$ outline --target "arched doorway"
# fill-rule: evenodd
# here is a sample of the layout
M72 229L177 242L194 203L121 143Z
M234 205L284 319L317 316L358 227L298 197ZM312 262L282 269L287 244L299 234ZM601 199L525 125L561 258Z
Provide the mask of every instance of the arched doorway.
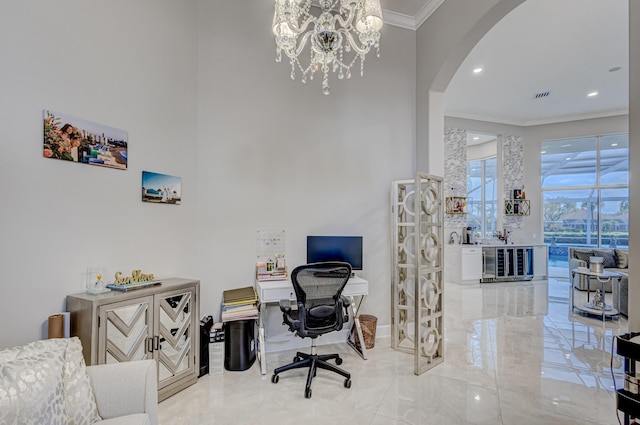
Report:
M439 175L443 175L444 153L443 143L444 129L444 90L464 59L479 40L500 20L526 0L498 0L479 2L472 2L464 0L446 0L416 32L417 67L416 80L416 141L415 170ZM640 109L640 43L632 42L640 39L640 2L629 1L630 63L629 144L630 170L640 169L640 149L640 119L634 119ZM633 211L640 211L640 182L632 173L630 185L629 260L629 273L633 275L640 262L640 250L632 235L640 233L640 216ZM640 331L640 309L630 309L629 322L629 330ZM629 285L629 303L640 303L640 286Z

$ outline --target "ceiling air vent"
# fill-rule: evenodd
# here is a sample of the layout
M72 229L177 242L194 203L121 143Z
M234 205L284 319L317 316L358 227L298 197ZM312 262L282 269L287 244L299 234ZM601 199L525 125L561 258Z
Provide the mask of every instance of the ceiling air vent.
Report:
M544 98L549 96L550 95L550 91L546 91L544 92L540 92L535 94L534 97L536 99Z

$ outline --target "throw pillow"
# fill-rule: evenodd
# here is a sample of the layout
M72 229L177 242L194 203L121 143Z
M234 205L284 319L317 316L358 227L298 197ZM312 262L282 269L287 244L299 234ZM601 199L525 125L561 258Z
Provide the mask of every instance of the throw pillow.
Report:
M51 351L61 350L64 354L63 376L64 392L64 398L69 425L80 425L89 424L101 420L97 408L88 375L86 373L84 358L82 352L82 346L78 337L64 339L49 339L36 341L23 346L19 346L0 351L0 365L5 361L23 358Z
M615 249L615 251L617 262L617 268L624 269L624 268L628 268L628 251L621 250L619 249Z
M576 258L585 262L587 267L589 267L589 261L590 257L594 256L594 251L592 250L573 250L574 258Z
M64 363L65 351L60 349L39 352L27 357L7 361L0 364L0 424L40 424L63 425L67 423L64 395Z
M603 258L603 268L617 268L617 263L614 251L610 249L606 250L594 250L595 256Z

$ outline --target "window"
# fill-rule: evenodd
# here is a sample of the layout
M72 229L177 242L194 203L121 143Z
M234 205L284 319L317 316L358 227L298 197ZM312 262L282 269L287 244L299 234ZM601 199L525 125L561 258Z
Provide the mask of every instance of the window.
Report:
M550 244L550 265L556 259L567 258L567 246L628 247L629 164L628 159L628 134L614 134L581 138L543 141L541 145L541 182L544 207L543 215L545 242Z
M490 238L497 229L497 163L496 156L484 159L467 162L467 186L468 206L467 225L474 228L484 238Z

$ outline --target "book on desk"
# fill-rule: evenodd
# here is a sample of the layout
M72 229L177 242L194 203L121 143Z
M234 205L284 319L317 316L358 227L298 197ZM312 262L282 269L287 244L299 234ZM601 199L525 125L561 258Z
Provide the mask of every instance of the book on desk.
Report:
M257 319L258 315L257 303L258 299L257 293L253 287L249 286L246 287L223 291L222 311L221 316L223 322L233 321L238 320Z

